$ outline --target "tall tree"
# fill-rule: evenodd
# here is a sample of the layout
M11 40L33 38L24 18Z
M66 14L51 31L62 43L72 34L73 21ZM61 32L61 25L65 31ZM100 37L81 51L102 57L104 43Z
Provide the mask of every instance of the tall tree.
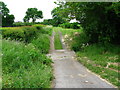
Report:
M26 12L26 15L23 20L25 21L23 22L29 22L30 19L32 19L32 21L34 24L37 19L42 19L43 18L42 11L40 11L36 8L28 8Z
M62 8L57 12L62 12L58 14L63 16L61 17L66 17L71 19L75 19L74 18L80 22L85 32L90 39L91 44L92 43L101 42L120 43L120 40L117 38L120 38L120 31L119 27L120 19L120 2L96 2L98 3L92 2L68 2L64 3L59 3L59 6L57 7Z
M30 18L27 16L26 15L23 19L24 22L29 22Z
M13 17L15 16L11 14L10 16L9 12L10 12L8 8L7 9L7 4L6 6L4 2L0 2L0 11L1 13L0 14L2 14L2 26L12 26L14 22L15 17Z
M64 17L66 16L63 16L59 13L62 13L59 11L63 11L61 9L61 7L57 7L53 9L51 13L53 18L52 22L53 20L53 26L59 26L57 25L64 23L69 21Z

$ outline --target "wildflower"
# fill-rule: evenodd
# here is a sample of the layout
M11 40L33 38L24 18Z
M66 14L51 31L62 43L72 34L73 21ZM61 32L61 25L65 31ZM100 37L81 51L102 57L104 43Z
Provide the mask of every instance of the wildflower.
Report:
M72 41L72 38L70 38L70 41Z
M66 33L65 38L68 38L68 35Z

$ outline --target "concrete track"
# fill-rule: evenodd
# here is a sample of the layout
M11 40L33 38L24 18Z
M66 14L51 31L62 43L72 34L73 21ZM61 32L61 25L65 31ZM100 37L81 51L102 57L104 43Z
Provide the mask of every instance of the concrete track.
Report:
M53 65L54 69L54 74L55 78L54 83L54 88L115 88L115 87L104 80L100 78L96 75L92 73L85 67L81 64L74 58L75 54L74 52L66 49L65 45L62 40L64 39L62 39L62 35L60 32L61 43L62 41L63 47L65 49L59 50L55 50L54 47L54 34L55 34L53 31L53 36L51 38L51 46L50 55L54 63Z

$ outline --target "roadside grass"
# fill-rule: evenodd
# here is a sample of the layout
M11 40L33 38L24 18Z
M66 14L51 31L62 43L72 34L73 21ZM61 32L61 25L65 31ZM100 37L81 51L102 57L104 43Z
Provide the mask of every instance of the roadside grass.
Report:
M37 49L31 44L25 45L24 43L12 41L6 40L2 40L2 45L3 43L2 50L3 53L2 56L3 63L2 61L3 68L2 66L3 72L3 88L38 88L46 88L50 87L50 82L52 78L52 72L51 63L52 63L51 59L47 58L45 55L40 53L38 49Z
M54 40L55 49L58 50L63 49L62 44L60 38L59 29L61 29L56 27L54 28L53 29L55 33Z
M47 27L44 26L40 31L39 33L38 31L37 37L31 41L32 44L38 49L39 49L40 52L44 54L45 54L49 53L50 45L50 37L52 34L52 27L45 26Z
M80 43L79 42L83 40L79 40L79 37L78 36L82 35L83 31L82 28L81 29L64 29L64 28L61 29L62 35L63 35L64 41L68 49L72 49L73 50L76 51L76 50L79 50L79 48L78 47L80 47L80 45L79 45ZM77 38L76 38L77 37ZM83 39L84 40L84 39Z
M30 41L26 43L26 42L18 40L18 41L14 39L12 40L8 38L13 36L6 37L9 39L5 40L4 38L2 41L2 61L2 70L3 74L2 87L5 88L51 88L51 82L53 78L52 65L51 67L52 61L52 60L45 55L49 51L50 43L49 37L53 29L49 28L44 29L45 27L40 28L40 27L36 25L37 31L35 38L31 39L30 40ZM17 32L17 29L16 30Z
M116 86L119 86L119 77L120 71L119 73L120 67L118 64L120 63L120 57L119 53L120 51L120 47L114 46L110 47L112 46L108 46L109 48L101 46L97 44L93 44L95 45L91 45L87 47L86 47L82 50L78 52L77 53L77 57L80 62L81 63L87 67L87 68L101 76L103 78L110 82Z
M49 31L50 30L46 30L42 29L46 26L41 25L37 24L39 25L35 24L37 25L29 26L15 27L6 27L0 28L0 30L2 33L2 37L6 39L13 40L21 41L27 43L31 43L29 42L36 38L37 34L40 33L48 33Z
M116 86L119 86L120 81L119 78L120 70L119 72L120 68L119 64L120 62L120 46L108 44L105 45L101 44L92 44L90 45L87 43L88 41L87 35L86 37L83 31L82 33L82 29L78 31L75 30L75 31L71 29L67 30L68 29L63 29L61 30L64 35L64 37L65 41L69 48L70 49L75 51L76 53L76 57L80 63L81 63L85 66L90 70L93 72L94 72L104 79L105 79L111 83Z
M63 35L67 35L70 36L68 35L80 34L82 31L82 29L66 29L62 28L60 29Z
M45 54L49 53L50 45L49 35L47 34L42 34L40 32L37 39L34 39L30 42L38 49L39 49L40 52Z
M2 89L2 36L0 31L0 89Z

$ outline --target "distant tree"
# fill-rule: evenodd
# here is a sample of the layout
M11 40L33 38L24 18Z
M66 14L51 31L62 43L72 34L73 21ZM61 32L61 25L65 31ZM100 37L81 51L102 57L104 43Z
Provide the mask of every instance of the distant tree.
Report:
M47 25L53 25L53 19L44 19L44 22L43 20L42 24Z
M0 12L2 15L2 26L12 26L14 22L15 17L13 17L15 16L11 14L10 16L9 12L9 8L8 10L7 5L6 6L4 2L0 2Z
M27 16L26 15L23 19L24 22L29 22L30 18Z
M15 20L14 15L7 15L7 16L2 18L2 26L13 26L14 20L14 18Z
M25 21L23 22L29 22L30 19L32 19L32 22L35 23L36 19L40 19L43 18L42 11L40 11L36 8L28 8L26 12L26 15L23 20Z
M65 17L60 14L61 8L62 7L57 7L53 9L51 13L53 18L52 23L53 21L53 26L59 26L57 25L62 24L68 22L68 21Z

